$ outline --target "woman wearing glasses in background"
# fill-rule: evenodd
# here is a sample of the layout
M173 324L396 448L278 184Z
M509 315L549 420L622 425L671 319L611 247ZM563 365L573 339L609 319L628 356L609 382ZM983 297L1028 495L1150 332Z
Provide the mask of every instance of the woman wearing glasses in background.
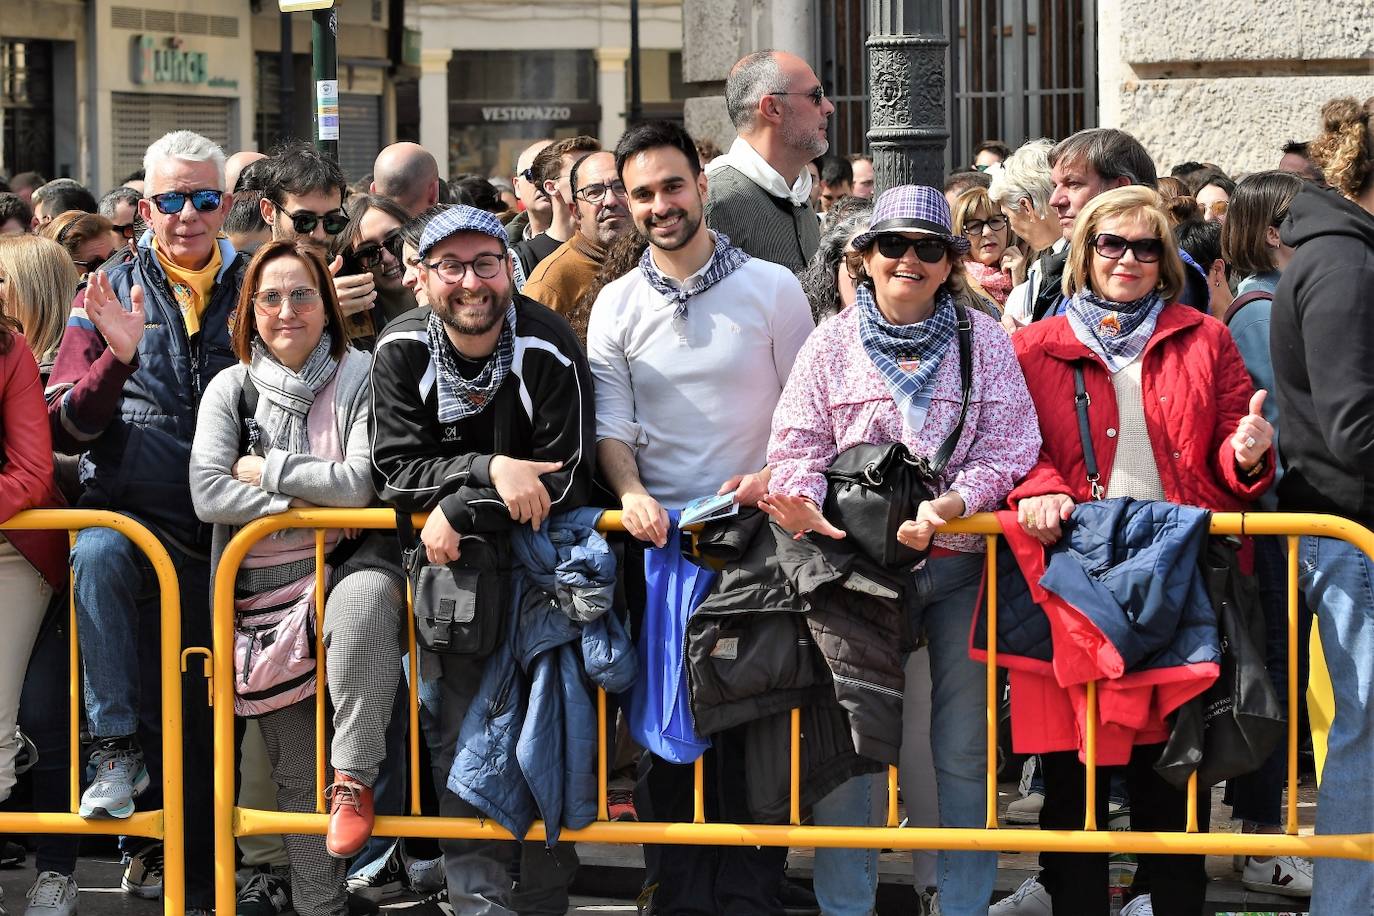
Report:
M389 198L368 194L355 194L344 204L349 220L346 230L336 237L337 252L344 258L339 277L369 272L377 294L373 308L346 317L346 323L353 346L370 351L377 335L388 322L417 306L414 296L403 284L404 273L402 227L409 219L409 215Z
M38 234L56 242L65 249L82 278L95 271L115 253L116 247L112 240L114 232L112 223L104 217L94 214L77 211L69 211L59 215L40 229Z
M970 246L964 266L975 292L980 292L997 305L999 310L1005 305L1011 289L1026 280L1027 258L1005 217L984 188L976 187L964 192L958 199L953 209L953 228L955 234L967 240Z
M363 508L374 502L368 430L370 356L348 346L342 315L326 266L311 247L277 240L258 249L245 274L232 344L241 363L222 372L209 384L200 407L190 466L192 497L200 519L215 524L212 563L238 528L259 517L292 508ZM384 737L399 677L401 615L405 599L394 538L333 530L326 535L328 592L323 637L327 650L327 681L333 708L331 815L327 837L287 835L293 907L304 916L344 916L347 912L346 861L368 841L372 823L372 788L384 751ZM269 685L259 682L250 696L241 686L250 677L241 652L236 652L237 713L258 717L283 811L311 812L315 803L315 676ZM313 530L287 530L260 541L247 554L234 585L237 629L304 612L307 639L313 644L315 553ZM280 880L261 872L253 882ZM264 652L257 665L276 663Z
M899 541L918 550L935 542L930 557L912 574L915 615L904 629L927 641L932 686L929 717L922 708L903 715L902 735L891 735L893 747L920 742L927 729L935 766L940 824L949 827L981 827L985 822L985 667L969 658L969 633L983 572L985 543L983 537L936 534L949 520L999 508L1012 487L1034 463L1040 444L1035 416L1009 340L996 320L980 312L965 289L963 267L969 243L951 231L948 204L939 189L904 185L882 193L865 230L852 241L848 267L856 281L856 303L820 325L801 349L775 412L769 448L770 495L759 505L787 531L839 538L846 535L822 515L827 486L824 474L840 453L856 445L898 442L928 461L958 429L951 457L933 488L940 496L922 503L896 534ZM865 916L874 910L877 850L817 849L814 885L822 910L830 916ZM939 911L948 916L986 916L998 866L995 852L940 852L938 868ZM881 775L854 777L814 806L816 824L871 825L885 795ZM959 428L963 397L959 326L971 327L971 386L966 418Z
M1038 463L1010 495L1023 529L1043 544L1055 544L1076 503L1115 496L1167 501L1218 511L1242 511L1268 487L1273 476L1272 429L1260 414L1265 392L1256 393L1229 331L1216 319L1174 301L1185 283L1184 267L1158 193L1137 185L1107 192L1093 199L1076 220L1063 282L1067 313L1033 324L1012 336L1039 420L1043 445ZM1040 882L1050 892L1055 916L1107 916L1107 855L1044 853ZM1142 872L1148 864L1151 897L1134 899L1124 912L1170 916L1203 912L1207 877L1202 856L1142 856ZM1135 830L1183 830L1187 792L1173 788L1152 770L1162 744L1135 745L1126 770ZM1078 829L1085 820L1085 770L1075 746L1041 754L1046 796L1040 819L1041 829ZM1075 402L1075 367L1081 368L1090 406L1090 440L1101 477L1093 484L1089 479ZM1098 768L1097 822L1107 823L1107 781L1114 767ZM1200 829L1207 830L1208 796L1205 791L1199 804Z

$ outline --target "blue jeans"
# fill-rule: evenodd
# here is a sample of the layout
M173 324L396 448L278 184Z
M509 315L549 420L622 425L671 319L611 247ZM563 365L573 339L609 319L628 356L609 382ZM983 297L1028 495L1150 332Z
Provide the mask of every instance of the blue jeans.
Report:
M934 557L915 573L915 587L931 664L931 741L935 767L941 827L984 827L986 819L986 667L969 657L969 640L974 610L979 598L986 557L981 553ZM998 855L994 852L940 851L938 861L938 885L942 916L986 916L996 879Z
M814 861L813 884L818 903L824 916L869 916L873 913L878 879L878 849L816 847ZM852 777L812 806L814 824L829 826L873 826L882 824L882 803L886 798L886 777L883 772Z
M123 535L109 528L88 528L79 533L72 553L80 646L86 683L85 706L92 736L99 738L137 735L152 783L137 804L143 811L161 807L161 780L160 607L158 581L148 558ZM213 744L211 711L206 701L206 683L200 661L193 659L182 679L183 763L183 799L188 818L213 809ZM181 647L211 645L209 564L165 544L175 570L180 591ZM186 831L186 902L188 907L213 907L212 887L214 832L211 825L205 824ZM135 848L149 841L133 838Z
M1318 800L1316 827L1317 834L1366 834L1374 832L1374 563L1357 548L1340 540L1307 536L1300 539L1299 582L1309 605L1315 612L1333 688L1335 708ZM1315 863L1311 916L1371 916L1374 912L1374 863L1346 859L1318 858Z

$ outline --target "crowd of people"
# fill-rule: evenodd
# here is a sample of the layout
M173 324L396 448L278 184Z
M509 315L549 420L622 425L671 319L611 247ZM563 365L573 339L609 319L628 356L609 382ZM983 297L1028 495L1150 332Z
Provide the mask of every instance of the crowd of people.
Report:
M1013 148L991 139L940 187L879 185L870 156L828 154L829 99L804 59L764 50L738 61L725 88L737 140L724 152L667 122L633 124L610 150L588 136L536 140L518 154L511 179L441 178L433 155L413 142L389 145L357 183L309 144L229 154L192 131L172 131L148 147L142 168L99 200L76 181L16 174L0 190L0 515L61 506L114 510L147 525L167 549L178 577L183 645L211 645L211 583L226 544L249 521L297 507L394 508L399 531L329 530L323 580L311 531L283 531L252 546L234 580L236 754L240 805L315 811L315 692L328 698L328 834L241 838L239 915L345 916L414 891L416 914L564 914L578 855L557 833L596 818L593 686L611 693L610 818L691 821L694 761L704 757L706 820L785 822L790 709L803 713L802 814L815 825L883 824L886 766L897 766L908 824L971 828L985 825L984 539L943 531L952 520L998 510L1027 600L999 611L999 658L1008 668L1014 751L1034 756L1015 819L1074 830L1086 817L1083 683L1100 680L1097 823L1126 815L1135 830L1183 830L1189 799L1159 766L1184 708L1217 681L1222 651L1217 612L1199 583L1208 511L1327 512L1372 525L1371 327L1359 302L1374 282L1374 103L1336 98L1322 107L1311 143L1284 146L1276 169L1233 177L1212 163L1179 163L1167 178L1129 132L1101 127ZM119 531L91 527L76 534L12 530L0 539L0 570L12 625L0 668L0 799L45 812L67 807L69 644L80 645L86 763L80 816L116 820L160 806L159 582L147 558ZM1320 634L1336 703L1316 816L1317 833L1373 834L1374 562L1341 539L1302 537L1299 587ZM831 916L875 912L878 849L818 848L810 894L788 881L781 847L647 846L643 913L769 916L796 905ZM1106 855L1042 853L1038 875L994 904L995 852L913 853L920 912L959 916L1106 916L1110 903ZM492 819L519 837L539 817L549 841L374 839L376 813L401 813L406 784L406 677L419 682L426 813ZM1273 855L1239 863L1246 887L1310 899L1316 916L1357 912L1374 898L1374 865ZM1286 557L1282 538L1253 537L1234 553L1238 570L1257 581L1268 678L1287 696ZM1202 914L1208 878L1201 855L1143 855L1123 914ZM1281 747L1227 782L1227 799L1246 832L1281 832L1287 763ZM38 834L26 914L76 914L78 838ZM182 684L186 811L211 810L212 727L195 673ZM879 515L838 483L856 455L920 474L920 495ZM416 659L405 656L407 587L434 566L452 569L459 603L413 609L426 637ZM213 830L186 830L186 911L213 912ZM161 845L124 836L124 891L150 899L162 893ZM684 555L682 510L715 495L727 509ZM316 582L326 588L323 670L313 655ZM600 509L621 510L624 535L597 534ZM69 565L78 627L65 627ZM1206 830L1210 785L1197 806Z

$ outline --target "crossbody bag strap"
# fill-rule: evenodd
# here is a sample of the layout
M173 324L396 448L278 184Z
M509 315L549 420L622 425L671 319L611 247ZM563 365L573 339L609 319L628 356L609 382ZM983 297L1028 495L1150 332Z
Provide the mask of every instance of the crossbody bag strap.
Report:
M953 430L945 439L935 454L930 465L931 477L935 478L941 475L952 456L961 437L971 399L973 367L972 342L972 327L970 318L963 304L956 299L954 305L958 322L957 327L962 388L960 414Z
M1093 501L1105 498L1105 490L1100 483L1100 475L1092 442L1088 411L1091 400L1086 390L1085 379L1081 361L1074 364L1075 403L1080 437L1083 450L1087 477L1090 487L1090 494Z

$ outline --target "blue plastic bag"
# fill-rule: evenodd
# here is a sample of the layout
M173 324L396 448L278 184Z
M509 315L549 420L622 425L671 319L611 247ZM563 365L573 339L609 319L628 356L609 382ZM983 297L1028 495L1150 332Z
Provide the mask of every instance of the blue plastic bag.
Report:
M684 658L684 640L687 621L709 592L717 574L692 562L682 555L678 512L669 512L670 528L665 547L645 550L646 607L637 643L641 673L625 699L631 736L643 747L670 763L685 764L695 761L710 745L710 741L697 735L691 714Z

